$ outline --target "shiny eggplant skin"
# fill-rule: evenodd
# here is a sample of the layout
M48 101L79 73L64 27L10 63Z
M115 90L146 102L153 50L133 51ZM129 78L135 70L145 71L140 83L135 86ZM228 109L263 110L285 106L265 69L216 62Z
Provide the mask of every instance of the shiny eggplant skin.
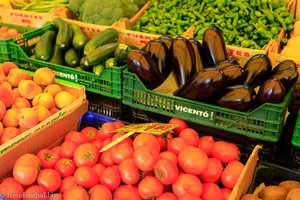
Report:
M170 52L167 46L162 40L156 39L154 40L150 40L145 47L144 51L149 54L156 63L160 72L163 76L165 78L167 78L172 70L171 61Z
M215 67L218 63L228 59L228 55L226 49L225 42L223 36L219 28L213 27L209 27L211 28L206 29L203 36L202 42L202 46L206 55L207 55L207 63L208 67Z
M253 56L245 63L244 69L246 73L246 79L244 83L245 84L253 87L254 88L259 85L263 83L264 81L268 79L271 74L272 67L271 62L268 56L264 54L257 54Z
M185 84L190 78L196 74L194 49L192 45L189 41L189 40L183 37L179 36L178 37L174 39L170 48L171 56L173 67L179 86L181 86Z
M261 85L257 95L256 100L259 104L262 104L267 102L272 103L279 103L283 101L285 97L286 92L284 87L282 83L278 80L274 79L268 79Z
M174 92L174 95L190 99L202 101L200 100L206 100L218 93L223 87L224 85L224 75L223 71L217 68L205 68L197 73L192 79L184 85L182 86Z
M286 91L288 91L296 82L298 78L298 74L297 69L295 70L285 70L275 74L270 77L273 79L279 80L282 83L285 88Z
M193 38L189 39L189 40L193 47L195 55L195 64L196 72L197 72L207 67L206 61L206 57L202 46L200 42L196 39Z
M150 55L145 52L145 51L137 49L134 49L129 52L126 59L128 65L128 69L129 71L134 73L138 76L148 89L152 90L153 89L157 87L163 83L164 79L161 73L160 73L156 64Z
M167 45L168 49L170 49L173 39L170 35L163 35L158 38L158 39L162 41Z
M225 79L225 85L228 86L232 85L241 84L245 81L246 75L245 71L241 66L237 65L232 65L222 69L223 73L224 71Z
M232 58L225 60L218 63L216 66L217 67L221 69L223 69L229 66L235 65L239 65L238 61L234 59L230 59Z
M255 98L256 94L253 88L247 85L241 84L237 84L239 85L234 85L224 88L216 100L216 103L221 106L232 109L236 110L245 111L251 109L255 102Z
M285 60L283 61L276 65L276 66L272 71L272 75L280 73L283 71L288 70L295 70L297 71L296 63L292 60Z

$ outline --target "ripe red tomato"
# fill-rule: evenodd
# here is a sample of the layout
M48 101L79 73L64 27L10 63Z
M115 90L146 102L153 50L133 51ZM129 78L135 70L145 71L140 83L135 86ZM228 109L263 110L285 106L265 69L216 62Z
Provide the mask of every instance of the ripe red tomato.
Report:
M129 185L133 185L137 183L140 179L140 173L139 169L134 162L133 158L128 158L123 161L122 161L118 167L119 167L119 170L122 182Z
M62 179L61 185L59 191L60 193L64 193L65 190L71 186L76 185L77 185L75 182L75 177L73 176L68 176L70 177L66 177Z
M121 178L120 173L118 167L119 166L111 166L113 167L108 167L106 168L102 171L100 180L101 184L106 186L107 187L112 191L116 189L120 186L121 182Z
M154 171L156 178L158 178L162 184L163 183L165 185L169 185L174 183L177 180L179 172L177 165L177 164L167 159L160 159L155 163L154 167Z
M75 172L74 175L76 185L77 183L79 186L83 186L85 188L91 188L99 183L99 179L98 175L94 169L90 167L78 167Z
M39 185L32 185L30 186L26 189L22 195L28 198L22 198L25 200L25 199L28 200L36 200L38 196L38 199L41 200L48 200L48 191L41 186Z
M54 146L56 147L52 148L52 151L56 153L60 156L61 156L61 146Z
M163 184L155 177L151 176L147 176L141 180L138 185L138 192L140 196L144 199L149 199L158 197L163 191Z
M177 196L173 193L171 192L165 192L161 194L155 199L158 200L178 200Z
M111 166L115 165L114 161L112 160L111 149L109 149L101 153L100 158L100 163L107 167L111 167Z
M54 192L58 190L60 188L61 184L61 177L57 171L53 169L44 169L42 170L41 170L38 176L37 181L38 185L42 186L45 189L49 192Z
M165 134L156 136L157 139L160 145L160 151L164 151L167 150L167 143L172 137L173 139L172 133L169 133Z
M74 157L74 161L77 167L84 167L82 166L88 167L92 167L98 162L100 153L99 154L99 150L94 144L90 143L86 143L78 146L75 151L74 154L73 159Z
M16 161L14 165L13 172L13 176L16 181L21 184L26 186L29 185L33 184L36 180L37 179L40 168L40 161L35 155L31 154L23 154L23 155L19 157Z
M140 133L142 134L138 134L133 141L133 148L134 150L142 146L148 145L148 146L152 147L152 148L157 150L159 153L160 149L160 145L157 139L154 135L147 133Z
M233 161L229 162L223 171L222 175L221 176L221 181L224 186L230 189L233 189L239 178L244 168L244 166L241 162L237 161Z
M137 188L131 185L122 185L116 189L113 196L115 198L113 199L126 200L142 200L142 199L139 195L138 190Z
M141 146L138 148L134 150L133 157L135 163L138 168L143 171L151 171L154 169L154 165L159 158L159 153L156 149L151 146L145 145L146 146Z
M95 171L97 174L99 178L99 181L101 176L102 171L106 168L105 167L103 164L99 163L96 164L92 167Z
M94 186L89 190L90 200L110 200L114 199L112 197L112 193L106 186L99 184L98 184Z
M178 163L181 168L184 172L189 173L195 175L201 175L206 169L208 165L208 158L204 151L198 148L192 146L188 146L181 150L178 156Z
M59 159L60 159L60 155L49 149L41 149L37 154L37 156L39 159L41 163L41 167L42 169L49 168L54 168L54 166Z
M198 196L194 195L194 194L187 193L182 196L177 199L179 200L203 200Z
M222 196L222 200L228 200L230 195L231 195L232 190L228 188L221 188Z
M207 155L209 158L211 155L211 151L215 142L214 138L211 136L203 136L199 139L199 143L198 148L202 149Z
M179 197L183 196L185 193L189 193L197 196L200 197L202 193L202 184L199 178L196 176L195 175L182 173L183 174L179 174L178 178L175 183L172 184L172 189L175 195Z
M102 141L108 138L111 138L114 134L116 132L112 131L116 129L116 127L113 122L105 122L100 129L98 133L98 137L97 138Z
M71 141L66 141L62 143L61 146L61 154L60 154L62 158L71 158L69 159L73 158L74 154L75 151L78 146L79 145Z
M199 137L198 132L191 128L186 128L184 129L180 132L179 137L181 137L187 141L189 145L196 147L198 147L199 143Z
M170 139L167 144L167 150L172 152L176 154L177 156L181 150L186 147L189 146L188 142L181 137L176 137L171 139Z
M89 196L87 191L81 186L75 185L72 186L66 189L64 193L63 194L63 199L66 200L89 200Z
M96 146L97 146L98 149L100 149L104 146L103 145L102 141L98 140L96 140L91 143L94 144Z
M78 146L78 145L83 144L89 142L79 131L72 131L68 132L65 136L64 141L70 141L74 143Z
M208 158L208 166L200 176L201 181L204 182L209 182L214 183L212 182L217 182L221 176L223 171L223 167L221 162L218 159L214 158Z
M111 148L111 156L114 163L119 164L124 160L133 156L133 149L132 145L131 145L127 143L119 143L117 144Z
M126 125L124 123L120 121L115 121L117 122L113 122L113 123L116 128L117 129Z
M112 136L111 141L113 141L117 139L126 134L126 132L118 132L116 133ZM119 143L127 143L131 145L132 147L133 143L133 140L129 137L128 137L124 139Z
M178 118L171 118L169 122L171 124L177 124L181 125L173 130L174 134L174 135L178 136L183 129L188 128L188 127L187 123L183 120Z
M0 197L3 196L5 198L12 200L22 200L22 196L21 196L24 191L24 190L23 186L16 181L11 177L7 177L9 178L5 178L0 185Z
M217 184L213 183L203 183L202 188L203 188L201 197L202 199L203 200L222 200L222 194L221 190Z
M72 159L64 158L63 158L56 162L56 163L54 167L54 168L60 175L62 177L72 176L74 174L76 167L76 166L73 160Z
M239 155L239 150L237 146L235 144L223 141L217 141L213 146L212 150L211 151L211 155L219 160L223 163L228 163L234 160L237 160Z
M163 151L165 152L160 152L159 156L160 160L162 158L167 159L175 163L176 165L177 163L177 155L174 153L170 151Z
M95 141L98 136L98 132L99 130L93 127L89 126L85 127L79 132L82 134L82 135L85 141L86 140L88 141L91 142Z

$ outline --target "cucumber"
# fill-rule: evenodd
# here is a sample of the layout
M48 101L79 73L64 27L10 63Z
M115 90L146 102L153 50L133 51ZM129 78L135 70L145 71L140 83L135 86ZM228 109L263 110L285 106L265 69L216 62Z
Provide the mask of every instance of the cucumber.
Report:
M62 50L57 46L55 44L54 47L53 53L49 61L51 63L62 65L64 64L64 59Z
M98 47L93 51L89 54L84 57L83 64L84 66L88 67L102 63L109 58L114 56L114 52L118 46L119 44L119 42L115 42L113 43L109 43L102 46Z
M104 64L102 63L97 65L96 65L92 67L92 72L97 75L99 75L105 68Z
M80 62L79 58L78 53L75 49L76 48L71 47L73 48L68 49L65 53L64 58L66 64L70 67L75 67L79 65L79 60Z
M72 45L73 33L71 26L67 22L62 19L57 17L58 18L54 18L53 21L54 26L58 29L58 31L56 39L56 44L60 49L65 50L69 49L71 46Z
M118 38L118 31L113 28L108 28L106 29L87 42L84 48L84 54L87 55L89 54L98 47L103 45L109 43L115 42Z
M39 60L41 60L48 61L52 55L53 51L54 41L55 43L56 33L52 30L47 30L47 31L43 33L35 47L35 58Z
M79 50L83 49L86 44L88 41L87 37L84 35L79 26L75 25L76 24L71 24L71 26L73 33L73 38L72 43L73 47L77 50Z

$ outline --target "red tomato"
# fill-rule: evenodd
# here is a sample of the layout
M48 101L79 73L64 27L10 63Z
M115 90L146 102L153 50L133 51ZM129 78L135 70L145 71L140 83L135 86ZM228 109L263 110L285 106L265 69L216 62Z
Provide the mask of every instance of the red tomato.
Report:
M23 200L38 200L36 199L43 200L48 200L48 196L49 192L41 186L39 185L32 185L28 187L22 195L27 198L23 198Z
M160 152L159 157L160 158L168 159L169 160L177 164L177 155L174 153L170 151L163 151L165 152Z
M75 172L74 175L76 185L77 183L79 186L83 186L84 188L88 188L88 189L99 183L99 179L98 175L94 169L90 167L78 167Z
M111 167L111 166L115 165L114 161L112 160L111 149L109 149L101 153L100 158L100 163L107 167Z
M149 199L158 197L163 191L163 184L155 177L151 176L147 176L141 180L138 185L138 192L140 196L144 199Z
M98 132L99 130L93 127L89 126L88 126L84 128L79 132L82 134L82 135L85 141L86 139L87 141L91 142L95 141L98 135Z
M151 171L154 169L154 165L159 158L159 153L156 149L151 146L145 145L146 146L142 146L134 150L133 157L135 163L138 168L143 171Z
M63 200L63 195L59 193L52 193L54 194L50 194L48 200Z
M172 134L170 133L165 134L156 136L157 139L160 145L160 151L164 151L167 150L167 142L172 138L173 138Z
M213 183L203 183L202 188L203 189L202 192L201 198L204 200L222 200L222 194L221 190L217 184Z
M222 196L222 200L228 200L230 195L231 195L232 190L228 188L221 188Z
M54 168L54 166L59 159L60 159L60 155L49 149L41 149L37 154L37 156L39 159L41 163L41 167L42 169L49 168Z
M66 200L89 200L89 196L87 191L81 186L74 185L66 189L63 195L63 199Z
M8 199L13 200L22 200L22 196L21 196L24 191L24 190L23 186L16 181L11 177L7 177L9 178L5 178L0 185L0 197L2 196Z
M113 167L108 167L103 170L101 176L100 180L101 184L105 185L106 186L112 191L116 189L120 186L121 182L121 178L120 173L118 167L119 166L111 166Z
M52 147L52 151L58 154L59 155L61 155L61 146L57 146L53 148Z
M219 160L223 163L228 163L234 160L237 160L239 155L239 150L238 148L235 144L227 142L221 141L217 141L213 146L213 147L211 151L211 155Z
M140 179L140 173L139 169L134 162L133 158L129 158L121 162L119 166L119 170L122 182L129 185L133 185L137 183Z
M117 129L126 125L124 123L120 121L115 121L117 122L113 122L113 123L116 128Z
M199 139L199 143L198 148L202 149L207 155L209 158L211 155L211 151L215 142L214 138L211 136L204 136Z
M155 175L163 184L168 185L172 184L177 180L179 172L178 168L176 163L167 159L160 159L155 163L154 167L154 171Z
M112 197L112 193L106 186L98 184L98 185L93 186L89 191L90 199L91 200L110 200L114 199Z
M237 161L233 161L229 162L223 171L222 175L221 176L221 181L224 186L230 189L233 189L239 178L244 168L244 166L241 162Z
M41 170L38 176L37 181L38 185L42 186L44 188L49 192L54 192L58 190L60 188L61 184L61 177L57 171L53 169L44 169L42 170Z
M95 171L97 174L99 178L99 181L101 176L102 171L106 168L105 167L103 164L99 163L96 164L92 167Z
M116 189L113 196L115 198L113 199L128 200L142 200L142 199L139 195L138 190L137 188L131 185L122 185Z
M59 190L61 193L64 193L65 190L71 186L76 185L77 185L75 182L75 178L74 176L70 176L69 177L65 177L63 180L62 178L62 182Z
M174 193L170 192L165 192L161 194L155 199L158 200L177 200L178 199L176 195Z
M189 146L188 142L181 137L176 137L178 138L173 138L169 140L167 146L167 150L172 152L176 154L177 156L181 150L186 147Z
M194 129L190 128L186 128L184 129L180 132L179 137L181 137L188 142L189 145L196 147L198 147L199 143L199 136L198 134Z
M117 139L127 133L125 132L118 132L116 133L112 136L111 141L113 141ZM131 145L132 147L133 144L133 140L130 138L128 137L124 139L119 143L127 143Z
M96 146L97 146L98 149L100 149L104 146L103 145L102 141L98 140L96 140L91 143L94 144Z
M70 141L74 142L77 146L81 144L89 142L80 132L76 131L71 131L67 133L65 137L64 141Z
M200 180L197 176L191 174L187 174L181 173L183 174L179 174L178 178L175 183L172 184L172 189L175 195L179 197L183 196L185 193L189 193L197 196L200 197L202 193L202 184Z
M223 171L223 167L221 162L218 159L214 158L208 158L208 166L204 172L200 175L200 179L204 182L209 182L214 183L212 182L217 182L221 176Z
M201 198L200 197L193 194L187 193L182 196L177 199L179 200L201 200Z
M117 144L111 148L111 156L114 163L119 164L124 160L133 156L133 149L132 145L131 145L127 143L121 143Z
M183 129L188 128L188 127L187 123L183 120L178 118L171 118L169 122L171 124L177 124L181 125L173 130L174 134L174 135L178 136Z
M116 129L116 127L113 122L107 122L103 124L98 133L98 137L96 137L102 141L108 138L111 138L114 134L116 132L112 131Z
M77 144L71 141L66 141L62 143L61 146L61 154L60 154L62 158L73 158L74 154L75 151L78 146Z
M14 165L13 172L13 176L16 181L21 184L26 186L29 185L33 184L36 180L37 179L40 168L40 161L35 155L31 154L24 154L18 158Z
M94 144L90 143L85 143L87 144L82 144L77 147L74 153L74 157L73 155L74 161L77 167L92 167L98 162L100 153L99 154L99 150Z
M70 159L66 158L63 158L61 159L57 162L56 163L54 167L54 168L60 175L62 177L72 176L74 174L76 167L74 161Z
M140 133L142 134L138 134L133 141L133 149L135 150L140 147L143 146L147 145L155 149L159 152L160 150L160 145L157 139L154 135L147 133Z
M178 156L178 163L181 168L184 172L189 173L195 175L201 175L206 169L208 165L208 158L204 151L198 148L192 146L188 146L181 150Z

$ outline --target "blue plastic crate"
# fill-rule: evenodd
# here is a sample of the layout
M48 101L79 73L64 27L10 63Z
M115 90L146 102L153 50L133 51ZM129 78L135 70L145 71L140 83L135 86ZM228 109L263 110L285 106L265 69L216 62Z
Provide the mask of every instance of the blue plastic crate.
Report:
M81 116L80 121L79 119L78 131L81 131L84 127L91 126L97 128L101 127L103 123L108 122L114 122L119 120L103 115L88 111L89 112L87 112Z

